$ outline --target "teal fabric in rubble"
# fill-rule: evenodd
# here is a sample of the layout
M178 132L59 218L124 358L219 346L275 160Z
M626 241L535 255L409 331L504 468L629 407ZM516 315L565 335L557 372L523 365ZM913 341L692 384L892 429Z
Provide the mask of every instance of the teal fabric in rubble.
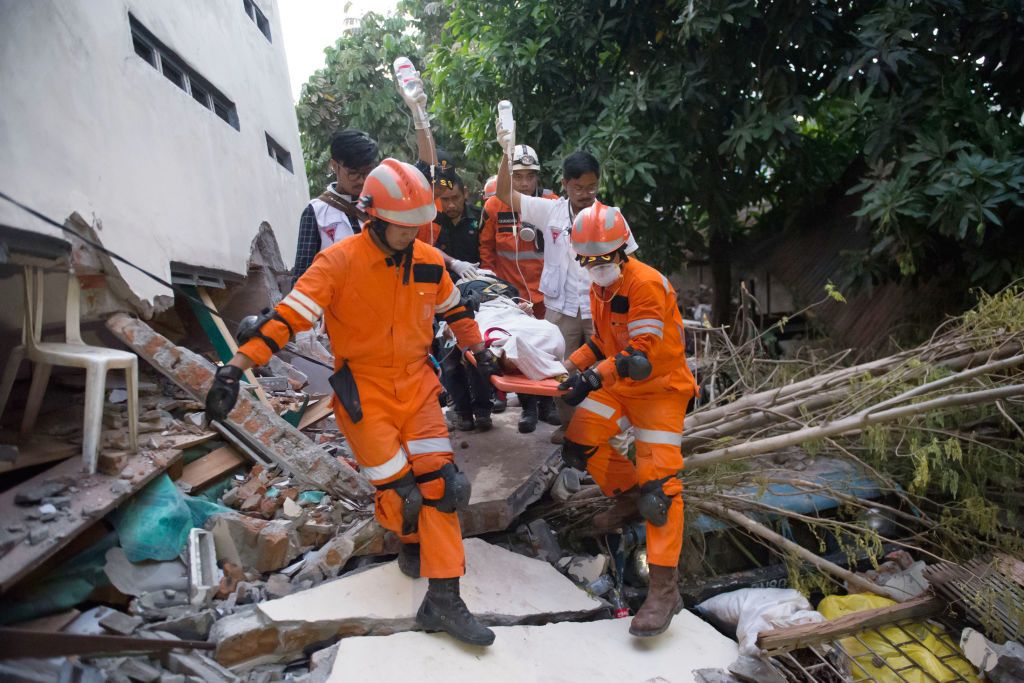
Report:
M164 473L139 491L134 497L111 516L111 520L117 532L122 547L129 562L139 562L145 560L170 560L178 557L187 542L189 531L194 527L201 527L209 516L227 510L224 506L207 500L184 495Z

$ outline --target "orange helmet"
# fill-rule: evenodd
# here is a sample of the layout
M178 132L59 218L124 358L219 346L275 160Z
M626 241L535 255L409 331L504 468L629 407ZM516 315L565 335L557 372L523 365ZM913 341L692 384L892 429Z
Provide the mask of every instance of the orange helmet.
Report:
M629 226L619 208L605 205L596 201L593 205L581 211L574 220L571 236L572 245L579 256L602 256L613 253L626 243L630 233Z
M431 222L436 216L437 211L431 186L422 173L412 165L392 158L387 158L371 171L364 183L359 202L360 207L371 216L393 224L409 227L418 227Z
M483 195L485 200L496 195L497 181L497 175L488 178L484 186L484 190Z

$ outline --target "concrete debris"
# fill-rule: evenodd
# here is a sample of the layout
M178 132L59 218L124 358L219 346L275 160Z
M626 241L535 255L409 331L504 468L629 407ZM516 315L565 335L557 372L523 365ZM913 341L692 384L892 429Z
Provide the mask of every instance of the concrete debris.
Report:
M581 475L579 471L571 467L567 467L562 469L554 479L550 488L549 493L553 499L559 502L565 502L574 494L579 492L582 488Z
M579 585L589 586L598 580L607 570L609 562L609 558L604 554L596 556L583 555L572 557L566 568L566 572L570 579L571 579Z
M292 524L283 520L266 521L234 513L221 513L210 517L206 526L213 534L218 558L225 561L261 572L275 571L286 566L299 554L300 546L298 536Z
M118 672L125 676L130 680L140 683L154 683L160 680L162 670L143 658L139 657L128 657L118 668Z
M336 577L358 547L369 545L375 540L383 538L384 530L373 520L364 520L329 540L318 550L307 553L302 566L292 580L297 583L308 580L317 583Z
M675 617L668 631L655 638L637 640L628 634L629 619L617 619L580 623L553 623L541 626L513 626L497 628L495 643L485 650L463 646L443 634L402 633L381 637L344 638L340 643L330 681L372 680L403 680L414 670L418 683L473 683L494 679L497 671L506 680L625 681L693 681L696 669L725 669L737 656L737 645L691 613L684 611Z
M50 537L50 532L48 528L42 525L30 525L28 529L28 540L29 544L34 546L42 543Z
M188 547L189 571L189 589L190 601L194 606L201 607L209 603L218 587L219 577L214 539L211 533L202 529L192 528L189 533Z
M36 505L41 503L46 499L63 494L73 482L66 480L55 479L43 481L39 485L20 488L15 496L15 503L19 505Z
M265 377L257 377L257 381L264 390L268 392L283 392L289 390L290 386L288 377L284 376L269 376Z
M285 498L283 504L283 512L285 517L293 519L297 518L303 515L303 507L290 498Z
M336 580L280 599L258 604L255 612L225 617L215 624L210 638L218 643L216 659L228 666L256 659L261 661L284 660L296 656L308 645L341 635L386 634L417 628L413 619L426 589L426 580L411 580L400 572L395 561L346 575ZM466 539L465 544L467 573L461 584L461 593L470 610L486 623L496 625L543 621L549 622L589 617L603 610L605 604L577 588L549 564L521 556L478 539Z
M255 399L243 391L231 416L231 423L238 428L237 434L244 437L247 444L286 468L294 475L315 488L329 493L337 499L347 500L356 509L372 500L373 489L367 480L346 465L333 458L323 458L323 452L300 432ZM215 369L211 363L189 350L175 345L140 320L124 314L115 314L108 319L106 325L119 339L198 400L203 399L212 382Z
M183 654L179 652L173 652L167 655L167 667L170 671L188 676L194 676L204 683L236 683L241 680L236 674L222 666L212 659L201 654Z
M150 561L133 563L128 560L123 549L114 546L108 550L105 556L104 572L116 589L127 595L136 596L167 589L174 591L188 591L188 573L184 563L179 560L161 561Z
M113 633L126 636L132 634L143 622L142 618L130 616L116 610L110 610L99 619L100 626Z
M67 659L61 667L57 683L105 683L107 678L103 671L98 668L84 664L84 663Z
M272 574L267 580L264 588L268 599L277 599L289 595L292 591L291 579L283 574Z
M146 626L147 629L164 631L172 634L183 640L206 640L216 619L216 615L213 609L208 609L197 612L191 606L174 608L180 611L180 615L162 621L156 622Z

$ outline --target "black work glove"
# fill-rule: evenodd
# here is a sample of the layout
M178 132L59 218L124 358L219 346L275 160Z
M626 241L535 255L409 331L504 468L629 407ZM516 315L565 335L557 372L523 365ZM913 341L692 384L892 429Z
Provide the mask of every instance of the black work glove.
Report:
M651 375L652 367L647 357L644 353L627 348L627 349L615 357L615 365L617 374L622 378L627 378L637 381L642 381Z
M500 375L503 373L499 366L497 356L488 349L484 349L473 353L477 369L484 379L489 381L491 376Z
M210 421L221 421L225 420L236 404L239 392L240 380L243 374L241 369L231 365L226 365L218 368L212 385L206 396L205 407L206 418Z
M579 405L586 397L590 392L602 386L602 380L600 375L595 369L589 369L583 372L571 375L564 381L557 386L561 390L567 390L561 397L567 404L573 406Z

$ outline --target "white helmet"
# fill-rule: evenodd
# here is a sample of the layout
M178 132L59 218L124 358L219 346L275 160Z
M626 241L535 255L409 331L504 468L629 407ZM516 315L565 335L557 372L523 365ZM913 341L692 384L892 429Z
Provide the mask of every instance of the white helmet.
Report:
M533 170L540 171L540 166L539 159L535 151L532 147L525 145L516 145L513 152L512 163L513 163L512 170Z

